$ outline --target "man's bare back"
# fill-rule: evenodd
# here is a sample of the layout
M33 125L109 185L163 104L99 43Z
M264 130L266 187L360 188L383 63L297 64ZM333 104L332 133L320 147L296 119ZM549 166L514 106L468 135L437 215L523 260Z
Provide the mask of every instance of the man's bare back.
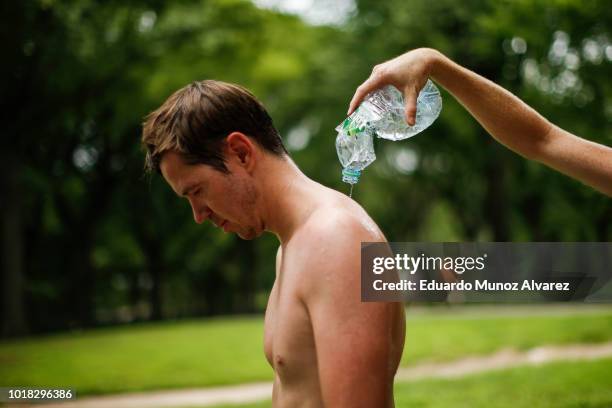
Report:
M265 319L264 348L266 358L275 371L273 407L354 407L393 406L392 386L403 348L405 327L403 305L396 303L361 303L360 298L360 242L365 241L385 241L384 237L376 225L359 205L342 194L313 183L313 189L319 199L316 208L290 239L279 247L276 263L276 279L269 298Z

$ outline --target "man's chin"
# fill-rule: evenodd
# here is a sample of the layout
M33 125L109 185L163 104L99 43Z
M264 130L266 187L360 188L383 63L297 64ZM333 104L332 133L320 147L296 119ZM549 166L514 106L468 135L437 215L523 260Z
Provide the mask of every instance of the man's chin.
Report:
M256 238L262 234L260 232L259 235L255 229L247 229L249 230L237 232L237 234L241 239L246 240L252 240Z

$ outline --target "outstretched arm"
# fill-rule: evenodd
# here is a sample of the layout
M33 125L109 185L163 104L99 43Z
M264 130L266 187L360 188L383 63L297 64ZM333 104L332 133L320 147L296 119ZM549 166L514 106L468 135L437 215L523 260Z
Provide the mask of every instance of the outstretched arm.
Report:
M406 119L409 124L414 124L416 109L416 99L420 90L429 76L452 94L494 138L507 147L527 158L541 162L606 194L612 195L612 148L583 139L555 126L517 97L503 88L481 76L455 63L434 49L416 49L375 67L370 77L357 90L349 108L349 112L353 111L368 93L384 85L391 84L404 92L406 103Z

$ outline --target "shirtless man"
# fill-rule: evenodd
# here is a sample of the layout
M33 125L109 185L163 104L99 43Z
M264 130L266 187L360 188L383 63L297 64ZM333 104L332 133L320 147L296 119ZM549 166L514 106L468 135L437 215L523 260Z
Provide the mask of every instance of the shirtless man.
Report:
M385 242L384 235L361 207L346 196L319 184L305 176L288 156L280 137L264 107L246 90L238 86L216 81L194 82L174 93L162 106L147 117L143 131L143 143L147 150L147 168L160 172L174 191L189 201L196 223L210 221L227 232L237 233L242 239L252 239L267 231L274 233L281 243L276 260L276 279L269 298L265 319L264 352L275 373L272 399L274 407L349 407L380 408L393 406L393 381L403 350L405 327L403 305L399 303L361 303L360 298L360 242Z

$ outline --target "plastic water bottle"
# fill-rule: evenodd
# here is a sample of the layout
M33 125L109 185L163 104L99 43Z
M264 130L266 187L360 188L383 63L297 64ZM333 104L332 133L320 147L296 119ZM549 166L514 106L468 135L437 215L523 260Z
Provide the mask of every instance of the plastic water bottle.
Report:
M343 168L342 173L342 181L353 185L357 183L361 174L361 171L376 159L373 143L373 134L368 130L356 132L348 131L350 132L339 131L336 141L336 146L338 157Z
M417 97L417 108L415 124L411 126L405 122L405 107L403 97L400 91L390 85L370 93L355 111L339 125L335 128L338 133L336 141L336 147L339 159L343 167L342 180L352 185L357 183L362 170L376 159L373 144L373 137L378 137L394 141L406 139L419 133L431 125L438 117L442 108L442 101L438 88L429 79Z

